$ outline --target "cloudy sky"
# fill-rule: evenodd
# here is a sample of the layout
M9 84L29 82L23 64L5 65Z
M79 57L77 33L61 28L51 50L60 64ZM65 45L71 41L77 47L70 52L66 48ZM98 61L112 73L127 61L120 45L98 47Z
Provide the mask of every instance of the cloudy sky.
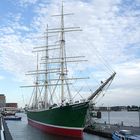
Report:
M108 77L110 73L109 69L116 71L117 74L111 86L107 92L99 97L96 102L99 105L109 106L116 105L140 105L140 84L139 80L140 78L140 0L64 0L64 9L65 13L74 13L74 15L65 18L65 27L71 27L76 26L80 27L84 31L80 32L66 34L67 43L66 43L68 52L77 55L84 55L88 61L87 64L79 65L79 69L85 71L84 74L88 73L91 78L91 82L87 85L93 92L100 80ZM25 77L25 73L30 70L35 66L35 57L31 50L35 46L42 45L43 41L39 44L40 37L44 32L48 23L51 28L55 27L59 27L59 19L50 16L52 15L60 13L61 7L61 0L1 0L0 7L0 80L0 93L6 95L6 102L18 102L19 106L24 106L24 104L28 102L30 89L24 90L19 87L29 83L30 79Z

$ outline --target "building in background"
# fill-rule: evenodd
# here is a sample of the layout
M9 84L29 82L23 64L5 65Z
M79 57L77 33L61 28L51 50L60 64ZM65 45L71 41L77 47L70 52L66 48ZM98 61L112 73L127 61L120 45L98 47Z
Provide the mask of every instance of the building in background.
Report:
M6 98L4 94L0 94L0 108L5 107L6 103Z
M18 106L18 104L16 103L6 103L6 96L4 94L0 94L0 108L7 107L12 107L17 108Z
M6 107L12 107L17 108L18 107L17 103L6 103Z

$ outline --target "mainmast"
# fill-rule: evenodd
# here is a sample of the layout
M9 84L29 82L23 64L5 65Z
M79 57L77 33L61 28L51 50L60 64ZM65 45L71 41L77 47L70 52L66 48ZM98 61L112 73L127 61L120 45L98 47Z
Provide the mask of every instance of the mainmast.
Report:
M61 94L61 102L62 106L64 102L65 101L64 96L64 91L65 93L64 88L65 90L64 86L67 86L67 90L69 95L70 101L70 102L72 101L71 94L69 88L69 83L67 82L68 80L81 79L86 79L84 78L68 78L67 75L67 63L76 62L87 61L85 60L69 60L72 59L81 58L84 56L68 57L66 56L65 41L65 32L81 31L82 30L78 27L65 27L64 24L64 16L74 15L72 14L74 13L64 13L63 8L64 10L63 1L62 2L61 13L57 15L52 15L54 16L58 16L62 17L60 19L61 24L60 28L53 29L53 32L48 32L51 33L60 33L60 58L58 59L60 63L60 84L61 92L60 90ZM87 77L86 78L87 80Z
M60 32L60 61L61 65L60 69L60 73L61 89L61 104L63 104L64 100L64 87L66 84L68 92L70 97L70 101L72 100L71 97L71 95L69 89L69 83L68 85L66 78L67 80L67 62L71 62L86 61L84 60L74 60L70 61L66 59L75 58L79 58L84 56L68 57L66 56L65 45L65 32L80 31L82 30L78 28L80 27L69 27L65 28L64 23L64 16L73 15L73 13L64 14L63 8L64 10L63 2L62 0L62 4L61 13L60 15L55 15L57 16L61 16L61 24L60 31L57 32ZM71 79L71 80L75 80L73 79L75 78Z

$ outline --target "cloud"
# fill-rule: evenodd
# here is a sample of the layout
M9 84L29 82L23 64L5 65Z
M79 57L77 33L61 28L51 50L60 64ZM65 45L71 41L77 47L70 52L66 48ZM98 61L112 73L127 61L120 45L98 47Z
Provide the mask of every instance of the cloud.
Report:
M139 59L137 60L133 60L128 62L124 62L126 63L116 65L116 69L118 72L118 79L117 77L116 81L118 84L117 88L118 87L120 86L122 87L130 89L130 88L134 89L138 87L139 87L139 81L138 83L140 76L140 61Z
M5 77L0 75L0 80L1 80L5 79Z
M21 6L26 7L30 5L34 4L39 0L20 0L19 3Z

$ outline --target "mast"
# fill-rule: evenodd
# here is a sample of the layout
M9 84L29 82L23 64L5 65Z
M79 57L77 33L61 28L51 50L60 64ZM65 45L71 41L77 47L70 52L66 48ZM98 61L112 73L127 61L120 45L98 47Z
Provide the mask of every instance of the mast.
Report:
M59 43L60 49L59 47L60 51L60 55L59 58L55 58L51 60L55 60L57 61L52 61L51 63L60 63L60 67L59 72L60 70L60 75L59 79L55 79L61 82L59 83L61 84L56 83L56 86L60 86L61 90L60 91L61 97L60 95L61 99L61 103L63 106L64 100L64 86L67 86L67 90L70 98L70 102L72 101L71 92L70 94L69 85L70 83L67 82L67 80L82 79L88 79L87 77L85 78L67 78L67 63L75 62L88 61L86 60L68 60L66 59L77 58L81 58L84 56L68 57L66 56L65 45L65 32L81 31L82 30L78 27L66 27L65 29L64 24L64 16L74 15L72 14L74 13L64 13L63 8L64 10L63 2L62 0L62 2L61 13L57 15L52 15L55 16L60 16L60 20L61 24L59 28L49 29L47 29L47 37L48 35L48 33L60 33L60 41L59 39L60 45ZM47 59L45 63L44 64L46 63L46 69L48 69L47 65L48 63L49 65L50 61L47 61L52 59L51 58L47 58L47 57L45 58ZM47 47L46 49L46 56L48 55L48 51L50 50L52 50ZM46 82L45 85L46 83L46 91L47 89L49 85L48 86ZM45 51L45 50L36 50L39 51ZM46 76L46 80L48 78L47 74ZM53 48L53 50L55 49L59 49L57 48ZM47 41L47 45L48 47L48 43ZM53 92L52 95L50 96L53 96ZM48 41L48 37L47 38Z
M73 60L75 61L65 60L71 57L66 57L65 44L65 32L80 31L82 31L78 28L80 27L69 27L65 28L64 23L64 16L73 15L73 13L64 14L63 8L64 10L63 2L62 0L61 14L59 15L53 15L56 16L61 16L61 24L60 31L58 30L60 29L56 29L56 32L60 32L60 64L61 62L60 73L61 89L61 103L63 106L64 98L64 85L68 86L67 87L67 89L70 99L70 103L72 100L71 94L69 88L69 83L67 83L66 78L67 80L66 74L67 76L67 62L71 62L86 61L84 60Z
M61 65L60 70L61 68L60 73L61 89L61 103L63 106L64 98L64 85L68 86L67 87L67 90L70 98L70 102L72 101L71 94L70 95L69 85L66 80L67 78L66 79L67 71L67 62L75 62L73 61L69 61L65 60L69 57L66 57L65 44L65 32L77 31L81 31L82 30L78 29L80 27L71 27L65 28L64 25L64 16L71 15L74 13L64 14L63 8L64 10L63 2L62 0L61 14L59 15L55 15L57 16L61 16L61 24L60 31L57 32L60 32L60 59ZM84 60L80 60L78 61L83 61ZM79 60L75 60L77 61Z
M62 2L61 17L61 31L60 46L60 51L61 55L60 53L61 57L60 55L61 59L61 74L60 75L61 79L60 77L61 83L61 102L63 105L64 99L64 75L65 77L64 70L64 55L65 51L64 53L65 49L64 51L65 44L64 35L64 22L63 7L63 0Z

